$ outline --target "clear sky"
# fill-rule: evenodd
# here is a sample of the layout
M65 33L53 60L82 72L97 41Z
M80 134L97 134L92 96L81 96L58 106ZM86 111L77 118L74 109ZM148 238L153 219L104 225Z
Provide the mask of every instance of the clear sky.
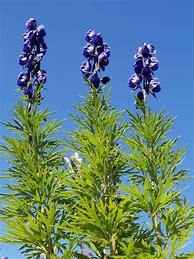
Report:
M149 101L153 111L158 111L164 107L169 114L177 117L172 134L174 136L181 136L179 143L180 147L187 143L188 147L183 166L189 169L192 176L194 169L193 157L194 153L193 144L194 116L193 65L193 0L83 0L35 0L31 1L21 0L0 0L0 122L11 119L11 112L21 94L14 91L16 87L16 80L21 68L18 64L18 58L22 49L22 35L25 30L25 22L30 17L36 18L37 22L45 25L47 33L45 40L49 49L43 60L42 67L48 72L47 90L43 92L46 97L42 105L48 106L50 111L55 111L58 119L67 118L64 127L64 131L74 128L67 112L72 110L72 103L80 103L81 100L79 96L84 94L88 88L84 85L80 70L80 66L84 59L82 55L82 49L85 44L85 33L88 29L92 28L101 33L104 39L111 47L110 63L106 70L106 75L110 76L111 80L109 84L112 89L112 105L121 109L133 109L133 96L127 85L128 79L133 72L131 64L135 61L133 57L137 47L143 45L144 42L151 43L157 48L157 57L159 61L159 69L155 75L161 79L161 91L155 99L150 96ZM0 257L5 254L11 259L22 259L17 247L1 244ZM194 180L190 180L185 184L189 185L188 189L183 193L194 205ZM6 165L1 158L0 163L0 170L6 169ZM0 137L7 132L0 126ZM188 249L194 247L194 237L193 244L188 245Z

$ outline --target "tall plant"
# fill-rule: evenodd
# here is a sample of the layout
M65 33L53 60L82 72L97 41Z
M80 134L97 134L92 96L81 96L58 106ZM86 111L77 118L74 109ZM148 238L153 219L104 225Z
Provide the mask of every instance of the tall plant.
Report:
M63 231L59 231L56 225L65 220L66 212L62 209L63 199L58 197L63 188L61 181L64 177L63 165L59 149L59 140L52 135L57 132L62 122L57 122L55 119L51 120L49 118L52 113L45 109L38 108L42 99L41 95L46 79L46 71L40 69L41 61L46 52L47 48L44 39L46 34L44 25L37 26L35 19L31 18L26 22L27 31L23 34L24 42L23 51L19 59L19 63L23 69L18 78L17 83L23 93L23 101L19 101L13 112L13 117L12 122L3 123L10 132L10 134L4 137L4 142L1 143L0 148L1 152L5 154L9 166L2 176L7 182L4 188L7 191L1 195L1 200L4 205L0 212L1 216L5 223L4 235L0 238L1 242L21 245L20 249L27 258L39 258L42 253L48 258L55 258L58 252L63 254L66 246L65 240L68 234Z

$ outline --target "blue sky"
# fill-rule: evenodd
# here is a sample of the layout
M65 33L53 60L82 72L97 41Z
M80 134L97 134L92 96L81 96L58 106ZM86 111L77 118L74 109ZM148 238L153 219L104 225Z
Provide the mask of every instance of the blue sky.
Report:
M80 103L80 96L88 90L83 81L79 68L84 59L82 55L82 49L85 44L85 33L88 29L92 28L101 33L104 39L111 47L110 63L106 70L106 75L110 76L111 80L109 84L112 89L112 105L121 109L127 108L133 110L133 95L127 85L129 76L133 73L131 64L135 61L133 57L137 47L145 42L154 44L157 49L157 57L161 66L155 75L161 79L161 90L157 99L150 97L149 101L153 111L158 111L165 107L167 113L177 117L172 133L173 136L181 136L179 143L180 147L187 143L188 147L183 166L189 169L192 175L194 171L194 165L192 159L194 154L193 145L194 119L193 106L194 102L193 79L193 52L192 48L193 40L193 0L165 0L161 1L149 0L70 0L41 1L37 0L30 1L22 0L0 0L0 90L0 121L10 120L11 112L21 94L16 92L16 81L20 68L18 64L18 58L22 49L22 35L25 30L25 22L30 17L36 18L37 22L46 26L47 35L45 39L48 46L48 51L42 63L42 68L48 72L47 90L43 93L46 97L42 105L48 106L50 111L55 111L58 119L67 118L63 129L68 130L74 128L67 112L72 110L72 103ZM0 255L8 255L10 259L19 259L24 258L18 253L17 247L0 244ZM185 196L194 204L193 192L194 180L190 180L186 183L191 186L184 192ZM0 170L6 169L6 165L1 158L0 163ZM0 137L6 131L0 125ZM188 248L194 247L194 239Z

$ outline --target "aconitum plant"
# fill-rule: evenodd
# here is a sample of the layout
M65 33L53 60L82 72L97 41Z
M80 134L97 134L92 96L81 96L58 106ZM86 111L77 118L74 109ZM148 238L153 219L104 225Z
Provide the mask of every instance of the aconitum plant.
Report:
M158 78L153 78L154 74L155 71L158 70L158 63L159 63L156 57L155 56L156 50L154 46L150 44L145 43L143 46L138 48L136 53L135 56L135 63L133 64L133 68L135 73L129 79L128 85L133 91L138 90L139 90L137 97L138 98L140 102L146 102L146 98L150 93L155 97L156 97L156 93L160 92L160 82Z
M151 94L155 97L160 90L160 82L154 75L158 68L158 61L155 55L156 51L154 46L150 44L145 44L137 50L133 67L135 73L129 80L129 88L139 91L135 100L138 109L134 112L126 110L127 117L122 116L126 113L110 105L110 91L106 85L109 81L109 77L101 75L109 64L110 46L104 42L100 33L90 30L86 33L85 39L87 43L82 53L86 59L81 67L84 83L90 86L81 104L74 105L75 111L70 113L75 126L73 131L66 133L65 138L60 139L56 136L64 121L50 120L48 109L44 109L40 98L47 75L39 66L47 48L44 39L46 33L43 25L37 26L35 18L30 18L26 23L27 30L24 34L24 46L19 61L23 71L19 76L17 81L25 96L19 101L13 113L13 121L3 123L9 131L0 144L0 152L5 155L8 162L8 167L1 177L7 180L4 190L0 197L3 204L0 210L0 217L4 222L4 230L0 242L20 245L20 250L27 259L114 259L131 259L135 258L156 259L174 259L183 258L190 259L194 258L194 252L183 253L181 249L187 242L191 236L194 225L194 208L190 207L179 187L179 183L187 179L188 171L179 167L185 153L185 148L180 149L175 147L177 140L172 138L168 135L174 121L174 117L169 117L163 112L153 113L146 96Z

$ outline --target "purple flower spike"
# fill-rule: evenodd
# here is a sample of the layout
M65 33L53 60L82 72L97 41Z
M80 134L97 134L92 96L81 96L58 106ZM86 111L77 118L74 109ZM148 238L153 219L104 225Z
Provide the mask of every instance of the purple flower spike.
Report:
M94 75L93 73L90 79L90 83L94 85L93 86L97 89L99 88L100 80L100 79L97 74L98 73L94 73Z
M8 257L6 256L2 256L2 258L0 259L8 259Z
M97 72L104 71L106 66L109 64L110 48L108 44L107 43L103 43L103 39L100 33L96 34L96 32L92 29L87 32L86 38L85 38L88 43L86 45L83 50L83 54L84 56L87 60L82 64L80 68L82 73L84 77L88 78L89 82L97 89L100 87L100 83L105 84L109 82L110 78L106 76L100 79Z
M33 18L29 18L26 23L26 27L28 30L32 30L36 29L37 24L35 19Z
M28 96L30 100L31 98L32 100L33 92L33 87L38 84L41 85L46 82L46 80L47 76L46 71L40 69L40 63L47 50L47 47L44 41L44 38L46 34L44 25L40 25L36 29L37 25L36 20L33 18L29 18L26 23L27 30L23 35L24 42L22 54L19 57L19 63L24 71L24 72L20 73L17 80L17 85L21 87L23 90L24 95Z
M153 78L154 72L159 68L158 63L159 63L156 57L155 56L156 50L154 46L153 45L144 43L144 45L143 46L138 48L136 53L134 57L135 57L136 61L133 65L134 70L136 74L132 75L129 79L128 86L134 90L138 89L136 88L141 88L141 90L137 95L138 99L145 102L147 95L151 94L155 97L157 96L154 94L160 91L160 84L159 79L155 78Z
M40 85L46 82L47 74L45 70L39 70L37 73L37 80Z

